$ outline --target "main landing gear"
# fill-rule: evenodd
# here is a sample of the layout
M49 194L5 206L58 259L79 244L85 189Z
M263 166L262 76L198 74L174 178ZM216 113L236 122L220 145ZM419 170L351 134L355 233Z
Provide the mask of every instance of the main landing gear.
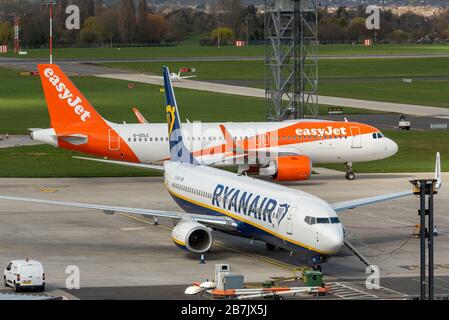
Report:
M348 180L354 180L355 178L355 174L353 172L352 166L352 162L349 162L345 163L345 173L346 171L345 178Z

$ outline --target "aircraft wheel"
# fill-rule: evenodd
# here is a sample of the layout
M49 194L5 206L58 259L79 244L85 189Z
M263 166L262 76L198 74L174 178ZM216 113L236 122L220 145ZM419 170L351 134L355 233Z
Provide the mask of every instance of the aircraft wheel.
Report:
M347 173L345 176L347 180L353 180L355 179L355 175L352 173Z

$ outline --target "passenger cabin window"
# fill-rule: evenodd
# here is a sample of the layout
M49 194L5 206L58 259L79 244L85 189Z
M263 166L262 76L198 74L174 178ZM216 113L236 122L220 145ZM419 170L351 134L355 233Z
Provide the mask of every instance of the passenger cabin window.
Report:
M12 266L12 262L10 262L7 267L6 270L9 271L10 271Z

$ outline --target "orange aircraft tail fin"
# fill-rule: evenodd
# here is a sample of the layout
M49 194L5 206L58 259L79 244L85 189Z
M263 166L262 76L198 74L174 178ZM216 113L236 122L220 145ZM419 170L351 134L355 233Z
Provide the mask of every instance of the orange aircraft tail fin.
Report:
M100 123L105 123L105 121L78 89L62 71L57 64L39 64L38 68L47 104L51 125L57 132L77 129L81 129L83 126L92 128Z

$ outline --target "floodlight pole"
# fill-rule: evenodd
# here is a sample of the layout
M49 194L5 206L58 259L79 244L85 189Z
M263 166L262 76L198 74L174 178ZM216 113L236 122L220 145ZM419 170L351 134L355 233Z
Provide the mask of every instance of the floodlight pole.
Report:
M426 240L426 223L425 194L425 186L420 185L420 208L419 212L420 218L420 299L425 301L426 297L426 248L425 244Z
M433 193L434 195L433 189L434 185L432 182L429 186L429 191L428 208L429 212L428 221L428 252L429 250L428 259L428 290L429 300L433 300L434 298L434 253L434 234L433 201Z
M437 191L435 187L437 180L435 179L430 179L428 180L410 180L414 187L413 193L420 196L420 208L418 212L420 219L420 299L425 301L426 297L426 243L427 241L428 252L428 299L433 301L434 297L434 220L433 215L434 207L433 198ZM428 196L428 209L426 209L426 196ZM426 215L428 219L427 229L426 227Z
M49 54L50 64L54 63L53 62L53 5L55 4L55 0L47 0L42 2L44 3L42 4L50 6L49 7Z
M50 9L49 7L50 15L49 13L50 26L49 30L50 34L49 36L50 42L50 64L52 64L53 56L52 52L53 46L52 47L53 37L52 35L53 31L53 2L50 2Z

